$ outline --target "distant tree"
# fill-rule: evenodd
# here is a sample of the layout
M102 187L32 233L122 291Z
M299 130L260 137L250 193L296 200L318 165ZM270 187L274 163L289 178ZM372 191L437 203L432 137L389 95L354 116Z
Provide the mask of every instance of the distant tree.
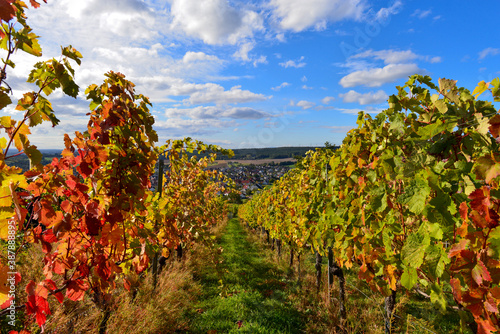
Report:
M328 141L326 141L324 145L324 147L328 149L332 149L332 150L336 148L336 146Z
M228 197L229 197L229 203L242 204L242 202L240 194L236 192L231 192Z

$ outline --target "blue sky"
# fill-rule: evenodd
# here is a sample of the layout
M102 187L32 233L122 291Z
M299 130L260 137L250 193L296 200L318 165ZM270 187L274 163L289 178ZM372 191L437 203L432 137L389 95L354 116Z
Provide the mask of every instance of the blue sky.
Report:
M64 133L84 130L87 122L88 102L84 99L83 91L89 84L102 82L104 73L110 70L122 72L136 84L137 92L150 97L154 105L152 112L156 120L155 126L161 141L188 136L228 148L322 145L326 141L340 145L347 131L354 127L358 111L363 110L375 114L387 107L387 98L414 73L428 74L436 81L441 77L458 80L458 85L473 89L480 80L489 81L500 75L500 41L496 27L500 5L496 0L477 3L469 1L293 0L236 1L232 0L48 0L48 4L28 12L29 22L40 38L45 58L58 57L60 46L72 45L84 55L83 63L75 75L83 94L76 100L57 94L50 98L62 123L56 128L42 125L34 128L31 140L40 148L62 148ZM24 82L32 65L40 59L19 54L13 59L18 65L7 81L14 87L14 96L19 97L31 87ZM21 118L12 107L1 112Z

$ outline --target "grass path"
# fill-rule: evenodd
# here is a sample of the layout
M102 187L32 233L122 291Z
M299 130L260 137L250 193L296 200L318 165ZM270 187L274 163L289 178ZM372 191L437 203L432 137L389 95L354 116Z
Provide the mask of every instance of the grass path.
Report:
M224 250L222 254L222 271L218 276L213 268L207 266L203 272L199 273L203 289L203 294L200 298L201 302L196 306L197 312L192 314L193 318L190 331L194 333L264 333L268 334L277 333L303 333L303 316L291 306L287 299L285 275L274 264L267 261L260 255L257 244L249 241L247 234L237 219L230 219L219 241L220 245Z

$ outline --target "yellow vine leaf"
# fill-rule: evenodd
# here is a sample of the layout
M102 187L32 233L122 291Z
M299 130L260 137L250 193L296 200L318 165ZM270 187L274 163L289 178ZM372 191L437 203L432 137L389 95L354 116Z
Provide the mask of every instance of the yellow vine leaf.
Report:
M9 277L8 278L9 267L4 265L0 263L0 305L4 303L8 300L9 300L9 285L10 285L7 280Z
M483 81L479 82L477 86L472 93L472 94L475 98L476 99L489 88L490 83L486 83L483 79Z

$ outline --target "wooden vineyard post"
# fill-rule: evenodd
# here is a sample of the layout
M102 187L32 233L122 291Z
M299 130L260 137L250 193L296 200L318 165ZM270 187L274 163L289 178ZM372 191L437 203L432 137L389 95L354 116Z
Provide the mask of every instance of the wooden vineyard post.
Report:
M182 244L178 244L180 245L177 245L176 249L177 259L179 262L182 260L183 256L183 249Z
M300 288L301 284L301 253L298 253L297 255L298 269L298 273L297 284Z
M153 291L155 290L157 283L159 270L158 269L159 255L159 251L157 251L154 255L152 263L153 281ZM159 165L158 172L157 185L156 192L159 193L160 198L162 196L163 180L163 170L164 164L163 160L159 157Z
M389 334L393 333L394 315L394 310L396 302L396 290L391 290L391 294L387 297L386 296L384 306L386 314L385 317L386 318L385 323L385 333Z
M328 288L329 296L331 296L331 292L333 287L333 272L331 269L333 266L333 252L330 246L328 249Z
M321 281L321 273L322 261L322 257L317 250L316 252L315 250L316 260L315 266L316 272L316 281L317 293L318 295L320 291Z
M282 243L281 239L278 239L277 242L277 247L278 261L280 260L281 256L281 249Z
M337 276L339 280L339 309L340 317L342 324L346 319L345 296L345 279L342 268L338 266L333 257L333 252L330 246L328 249L328 259L329 293L331 297L331 290L333 286L333 276Z

